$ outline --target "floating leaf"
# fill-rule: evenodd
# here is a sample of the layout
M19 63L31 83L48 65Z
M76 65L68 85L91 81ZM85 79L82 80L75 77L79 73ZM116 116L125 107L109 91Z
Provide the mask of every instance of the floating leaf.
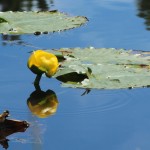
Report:
M116 89L127 88L149 86L150 84L150 52L135 51L129 50L122 50L124 49L117 50L112 48L108 49L103 48L97 49L90 47L92 48L79 49L81 48L69 49L62 49L57 51L53 51L58 58L58 59L62 57L66 60L60 62L61 66L58 71L55 75L54 77L63 82L63 86L69 87L80 88L85 88L90 89L94 88L101 89ZM82 74L82 82L80 79ZM76 81L78 77L79 81ZM75 74L76 76L75 78L74 76ZM76 78L76 80L72 79Z
M35 33L35 35L38 35L42 33L45 34L49 32L63 31L64 30L70 29L81 26L83 24L87 21L87 18L85 17L79 16L73 17L66 15L68 14L61 13L57 11L51 11L47 12L0 12L0 33L7 34L20 34L31 33Z

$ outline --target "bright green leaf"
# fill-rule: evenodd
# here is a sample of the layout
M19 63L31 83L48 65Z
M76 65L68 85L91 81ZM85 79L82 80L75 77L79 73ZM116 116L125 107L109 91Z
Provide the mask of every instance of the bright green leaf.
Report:
M60 62L61 66L58 71L55 75L54 77L63 82L63 86L69 87L80 88L85 88L90 89L94 88L101 89L116 89L149 86L150 84L150 52L134 51L131 50L127 51L122 49L118 50L112 48L108 49L102 48L98 49L92 48L87 48L83 49L79 48L74 48L76 49L62 49L57 51L53 51L59 59L60 56L65 58L67 60ZM82 74L82 81L74 80L73 77L75 76L80 79Z
M61 13L57 11L52 11L48 12L0 12L0 33L7 34L19 34L34 33L38 35L38 34L52 32L61 31L78 27L87 22L87 18L85 17L79 16L73 17L66 15L68 14Z

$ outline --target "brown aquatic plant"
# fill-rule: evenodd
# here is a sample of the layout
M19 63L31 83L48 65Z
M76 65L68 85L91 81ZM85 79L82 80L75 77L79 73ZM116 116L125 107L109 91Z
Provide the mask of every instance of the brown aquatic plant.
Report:
M7 139L7 136L11 135L18 132L22 132L27 131L25 130L29 127L29 123L28 122L14 119L7 119L9 116L9 111L8 110L4 111L1 115L0 113L0 143L3 147L3 148L7 149L9 147L8 143L9 139Z

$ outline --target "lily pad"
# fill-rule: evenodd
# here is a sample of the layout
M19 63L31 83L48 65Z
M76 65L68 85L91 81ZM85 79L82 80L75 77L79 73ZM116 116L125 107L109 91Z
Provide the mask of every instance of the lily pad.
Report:
M82 25L88 21L88 20L86 17L80 16L73 17L68 15L67 14L56 11L49 11L45 12L0 12L0 33L7 34L26 34L34 33L37 35L44 33L52 32L61 31L78 27Z
M68 87L94 89L92 88L101 89L118 89L127 88L142 87L146 87L150 85L150 52L135 51L129 50L122 50L124 49L117 50L113 48L106 49L105 48L96 49L92 47L88 48L80 49L82 48L67 49L63 48L63 49L51 51L59 58L57 59L62 58L66 59L60 62L61 66L57 72L54 77L63 82L62 86Z

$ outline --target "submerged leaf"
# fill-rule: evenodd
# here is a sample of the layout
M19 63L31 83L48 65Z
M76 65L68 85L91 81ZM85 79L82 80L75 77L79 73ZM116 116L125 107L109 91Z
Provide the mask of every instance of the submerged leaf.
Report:
M92 48L85 48L83 49L77 48L73 49L62 49L57 51L53 51L54 53L60 57L60 55L65 58L65 60L61 62L61 66L55 76L59 81L60 78L63 83L63 86L67 87L82 88L93 89L91 88L104 89L117 89L135 87L145 87L150 85L150 52L135 51L129 50L122 50L124 49L117 50L112 48L108 49L102 48L98 49ZM72 79L68 78L68 74L72 74L70 73L76 73L79 77L84 74L85 78L84 77L82 81L73 80L74 76L72 76ZM66 79L63 81L62 79Z
M52 32L61 31L78 27L87 22L87 18L85 17L79 16L73 17L66 15L68 14L61 13L57 11L52 11L48 12L0 12L0 33L7 34L20 34L31 33L35 33L35 35L38 35L42 33Z

